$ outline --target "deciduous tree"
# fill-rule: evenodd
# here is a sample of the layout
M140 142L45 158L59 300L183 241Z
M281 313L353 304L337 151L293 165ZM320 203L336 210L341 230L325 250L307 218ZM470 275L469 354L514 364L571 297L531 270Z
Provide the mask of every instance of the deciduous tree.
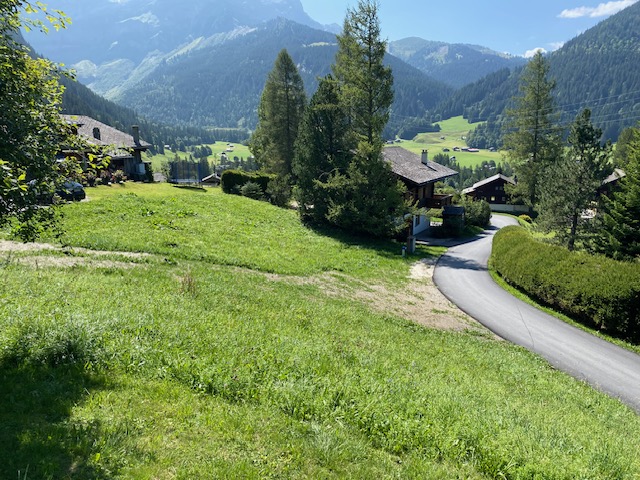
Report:
M52 225L55 219L54 207L41 205L41 199L49 195L64 174L64 162L56 161L56 155L69 138L69 128L59 115L62 97L62 89L58 81L59 75L57 67L47 60L32 58L28 49L17 41L20 26L45 28L44 23L21 19L21 12L36 13L43 11L43 5L20 0L8 0L0 2L0 226L13 220L17 234L25 240L34 240L41 232L43 227ZM66 20L62 12L44 15L57 28L64 27Z

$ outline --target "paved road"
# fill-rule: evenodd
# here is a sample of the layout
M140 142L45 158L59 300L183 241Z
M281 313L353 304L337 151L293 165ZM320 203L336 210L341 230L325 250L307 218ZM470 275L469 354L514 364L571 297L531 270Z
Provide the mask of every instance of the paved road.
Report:
M517 299L500 288L492 279L487 270L487 261L490 255L493 232L515 221L509 217L493 216L492 221L493 227L478 239L452 248L439 260L434 272L434 281L443 294L464 311L501 337L541 355L557 368L570 374L619 399L640 413L640 355L630 352L569 325Z

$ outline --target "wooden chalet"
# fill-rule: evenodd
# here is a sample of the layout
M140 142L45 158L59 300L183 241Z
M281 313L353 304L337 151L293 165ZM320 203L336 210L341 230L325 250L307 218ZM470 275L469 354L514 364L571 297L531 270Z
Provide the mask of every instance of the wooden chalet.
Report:
M383 158L390 163L392 171L407 187L406 198L413 201L421 208L440 208L451 204L453 195L435 195L435 183L458 174L458 172L449 168L428 160L428 153L425 149L420 156L397 145L383 148Z
M142 154L152 145L140 139L139 127L134 125L131 134L126 133L98 121L88 116L78 115L63 115L64 119L76 129L76 133L92 145L114 147L109 153L111 158L109 167L110 171L122 170L128 178L135 180L144 180L146 174L145 163L142 159Z
M471 187L463 190L462 193L476 200L486 200L490 205L495 204L503 205L507 204L507 195L504 187L508 184L515 185L515 180L501 174L497 174L476 183Z

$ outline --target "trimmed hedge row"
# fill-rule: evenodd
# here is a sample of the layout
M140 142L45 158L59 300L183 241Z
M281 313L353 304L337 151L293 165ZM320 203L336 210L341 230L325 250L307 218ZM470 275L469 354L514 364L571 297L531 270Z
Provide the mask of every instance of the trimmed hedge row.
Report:
M221 187L223 192L233 194L240 194L240 188L249 182L257 183L261 188L263 193L266 192L269 182L276 176L274 175L257 173L255 172L246 172L238 170L225 170L221 176Z
M616 261L602 256L594 256L579 252L570 252L565 248L536 241L523 227L511 226L502 229L495 235L493 243L492 262L493 266L506 282L524 291L531 296L561 311L581 323L607 330L614 334L634 340L640 340L640 264Z

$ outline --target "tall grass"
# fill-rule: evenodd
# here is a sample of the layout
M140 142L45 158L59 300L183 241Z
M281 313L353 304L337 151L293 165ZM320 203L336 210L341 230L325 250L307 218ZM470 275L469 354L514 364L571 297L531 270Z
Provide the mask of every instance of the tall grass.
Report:
M168 220L171 212L189 210L213 224L201 232L202 257L196 258L197 236L183 232L198 228L186 220L180 241L186 249L165 250L163 236L148 235L141 226L119 234L105 227L94 210L110 205L118 211L134 199L117 190L101 191L89 202L67 209L67 221L73 226L66 241L111 248L147 251L158 255L132 260L128 269L105 266L33 267L11 260L0 267L0 404L0 478L13 478L28 468L28 478L564 478L637 478L640 474L640 420L628 407L557 371L529 352L485 335L430 330L389 314L373 312L366 303L330 294L321 280L323 271L340 267L359 284L386 276L388 288L404 288L409 264L387 244L362 246L307 231L310 241L278 268L259 253L262 246L232 232L248 222L261 223L265 242L279 255L273 236L280 236L284 248L298 243L285 237L301 234L295 217L258 202L213 193L188 195L155 187L136 187L136 201ZM252 268L237 268L225 253L217 257L211 245L229 235L252 257ZM206 212L237 210L221 228ZM313 274L317 281L299 281Z

